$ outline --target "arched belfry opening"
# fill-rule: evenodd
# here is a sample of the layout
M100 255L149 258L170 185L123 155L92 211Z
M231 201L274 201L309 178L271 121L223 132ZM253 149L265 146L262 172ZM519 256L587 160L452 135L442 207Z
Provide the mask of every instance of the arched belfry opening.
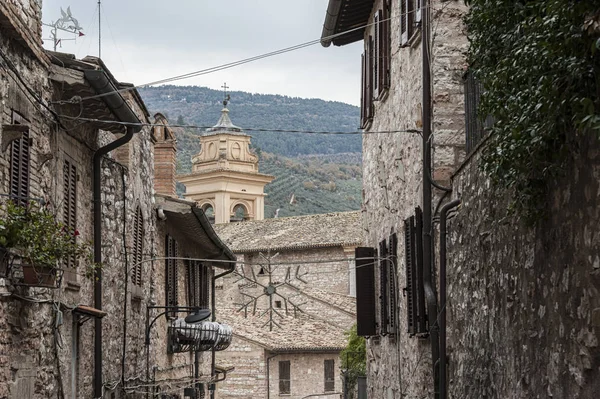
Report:
M178 176L177 180L186 185L185 199L194 201L200 205L209 219L209 208L204 209L208 203L212 212L212 219L217 224L250 220L264 220L264 187L273 180L274 176L258 173L258 157L252 151L250 147L251 136L244 133L243 129L232 123L227 106L230 100L224 84L224 99L220 117L216 125L206 130L200 138L200 152L192 157L192 170L190 174Z

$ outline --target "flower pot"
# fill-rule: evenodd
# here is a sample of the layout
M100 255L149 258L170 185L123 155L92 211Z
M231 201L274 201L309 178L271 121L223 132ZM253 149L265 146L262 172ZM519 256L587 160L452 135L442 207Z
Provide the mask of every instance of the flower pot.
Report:
M39 287L54 288L59 288L61 283L63 270L48 266L38 266L23 264L25 265L21 265L23 274L23 285Z

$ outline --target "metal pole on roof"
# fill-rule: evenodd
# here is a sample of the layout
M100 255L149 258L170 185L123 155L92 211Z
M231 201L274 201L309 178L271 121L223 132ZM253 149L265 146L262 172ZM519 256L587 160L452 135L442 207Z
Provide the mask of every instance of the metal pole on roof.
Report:
M99 28L98 47L99 51L98 54L98 58L101 58L101 0L98 0L98 14Z

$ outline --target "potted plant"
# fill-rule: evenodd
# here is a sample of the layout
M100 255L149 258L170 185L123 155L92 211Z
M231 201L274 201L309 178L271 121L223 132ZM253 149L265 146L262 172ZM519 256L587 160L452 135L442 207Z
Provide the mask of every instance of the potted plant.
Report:
M82 258L87 258L91 255L89 243L77 243L78 232L69 228L57 220L49 210L32 203L26 207L19 206L11 202L6 202L6 216L0 220L0 230L4 241L0 241L0 244L9 249L14 255L22 270L23 285L51 287L55 288L59 286L63 271L59 266L60 262L66 259L72 259L76 261Z

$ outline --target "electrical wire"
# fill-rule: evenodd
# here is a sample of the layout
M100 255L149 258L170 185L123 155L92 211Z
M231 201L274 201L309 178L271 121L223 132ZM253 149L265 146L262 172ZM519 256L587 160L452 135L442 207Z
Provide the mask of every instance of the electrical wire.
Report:
M144 87L168 83L176 81L204 75L216 72L259 60L297 50L317 44L323 41L334 39L359 30L365 29L371 26L389 21L393 18L390 17L377 22L373 22L349 29L348 30L302 43L281 49L240 60L208 68L166 78L147 83L119 89L109 92L86 97L83 98L84 101L95 99L110 95L114 93L120 93ZM418 11L412 10L400 15L400 17ZM61 101L56 102L61 104Z
M244 128L243 131L260 132L270 132L291 133L314 134L347 135L361 135L403 133L412 133L421 134L421 131L416 129L391 130L377 131L370 131L366 132L360 131L321 131L299 130L272 128ZM59 115L59 117L70 120L82 121L105 124L114 124L128 126L155 127L163 127L163 124L145 123L135 123L112 120L104 120L93 118L75 117L67 115ZM206 126L182 124L169 124L168 127L175 128L202 129L207 129L215 127L213 126Z

